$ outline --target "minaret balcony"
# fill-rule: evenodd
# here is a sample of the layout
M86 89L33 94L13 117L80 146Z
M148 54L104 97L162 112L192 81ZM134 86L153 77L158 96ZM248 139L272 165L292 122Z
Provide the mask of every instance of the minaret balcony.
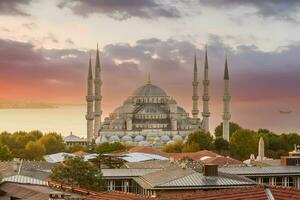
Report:
M204 101L209 101L210 97L208 96L203 96L202 99Z
M92 102L94 100L94 96L90 95L86 96L86 101L88 102Z
M202 112L202 116L205 117L210 117L210 112Z
M223 116L223 120L230 120L231 116L231 114L229 113L224 113Z
M230 101L231 100L231 96L227 95L223 97L223 101Z
M96 101L101 101L102 100L102 96L95 96L94 99Z
M192 96L192 100L196 101L199 100L199 96Z
M193 81L192 84L194 86L198 86L199 84L199 82L197 81Z
M204 85L208 86L210 82L209 80L204 80L202 81L203 85Z
M92 113L87 113L85 117L86 117L86 120L94 120L94 114Z

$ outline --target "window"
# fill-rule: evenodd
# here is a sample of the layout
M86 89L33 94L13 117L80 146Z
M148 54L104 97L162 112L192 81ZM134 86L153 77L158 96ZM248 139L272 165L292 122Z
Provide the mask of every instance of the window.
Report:
M263 177L262 179L262 183L267 185L271 182L270 181L269 177Z
M278 186L282 186L283 184L283 180L282 182L283 178L284 177L276 177L275 180L275 185Z
M289 176L291 177L287 177L287 183L288 185L286 186L292 187L296 187L297 186L297 182L296 177Z

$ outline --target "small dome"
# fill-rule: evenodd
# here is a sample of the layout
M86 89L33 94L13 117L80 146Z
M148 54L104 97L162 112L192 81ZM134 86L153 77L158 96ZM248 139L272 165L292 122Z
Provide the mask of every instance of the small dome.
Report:
M185 114L186 112L183 108L178 106L177 109L177 113Z
M150 144L146 141L140 141L138 144L138 146L150 146Z
M161 138L159 137L155 137L154 139L154 143L155 142L161 141Z
M167 142L167 145L176 143L172 140L171 140Z
M125 124L125 120L121 118L116 118L118 119L114 119L112 122L112 125L124 125Z
M173 141L182 141L183 140L182 136L178 135L176 135L173 137Z
M137 135L134 139L135 142L139 142L144 140L144 137L141 135Z
M109 140L111 142L120 142L120 138L116 135L114 135L110 137Z
M97 144L103 143L108 141L108 140L105 135L101 135L97 137L95 141L96 145Z
M133 96L165 96L163 97L167 96L166 92L164 90L157 86L153 85L150 83L147 84L140 87L134 91Z
M161 140L166 143L171 140L169 136L167 135L163 135L162 137L161 135Z
M125 142L129 141L132 141L132 137L128 135L126 135L122 137L122 141L127 141Z

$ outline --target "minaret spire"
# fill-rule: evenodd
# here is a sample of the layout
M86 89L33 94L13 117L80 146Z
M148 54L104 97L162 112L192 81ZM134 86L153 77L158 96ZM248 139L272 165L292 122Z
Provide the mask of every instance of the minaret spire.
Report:
M87 104L87 111L86 115L87 125L87 141L90 142L92 141L93 137L93 124L94 118L93 103L94 99L93 92L93 77L92 70L91 57L90 55L89 62L88 76L87 85L87 94L86 98Z
M193 79L192 85L193 87L193 97L192 95L193 105L192 114L194 119L197 119L199 114L198 103L199 98L198 91L198 84L199 86L198 78L197 61L196 54L194 57L194 62Z
M229 122L231 118L230 109L229 105L231 97L229 93L229 79L227 55L226 54L225 62L224 79L224 93L223 100L224 104L223 121L223 138L228 141L229 141L230 137L230 122Z
M150 73L149 71L148 76L147 84L151 84L151 80Z
M98 42L97 44L96 59L95 74L95 78L94 82L95 86L95 99L94 104L95 102L94 108L95 106L94 119L95 119L94 124L94 137L96 137L99 135L99 131L101 127L101 117L102 113L101 106L102 97L101 92L102 81L101 76L101 68L99 55Z
M205 59L204 68L204 72L203 89L204 87L202 99L203 101L203 113L202 111L203 120L202 125L205 132L209 132L209 119L210 115L209 108L209 84L210 82L208 78L208 61L207 50L207 46L205 46Z

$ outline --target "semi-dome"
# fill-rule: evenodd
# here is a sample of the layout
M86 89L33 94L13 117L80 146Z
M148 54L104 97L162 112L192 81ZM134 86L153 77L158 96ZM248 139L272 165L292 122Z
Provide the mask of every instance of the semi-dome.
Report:
M150 83L147 84L140 87L134 91L133 96L167 96L166 92L164 90L157 86Z
M137 135L134 139L135 142L139 142L144 140L144 137L141 135Z
M138 146L150 146L149 142L145 141L140 141L138 144Z
M105 135L101 135L97 137L95 141L96 145L97 144L103 143L108 141L108 140Z
M120 142L120 138L116 135L114 135L110 137L109 140L111 142Z
M163 135L162 137L161 135L161 140L166 143L171 140L169 136L167 135Z
M132 141L132 137L128 135L126 135L122 137L122 141Z
M176 135L173 137L173 141L182 141L183 139L181 135Z

